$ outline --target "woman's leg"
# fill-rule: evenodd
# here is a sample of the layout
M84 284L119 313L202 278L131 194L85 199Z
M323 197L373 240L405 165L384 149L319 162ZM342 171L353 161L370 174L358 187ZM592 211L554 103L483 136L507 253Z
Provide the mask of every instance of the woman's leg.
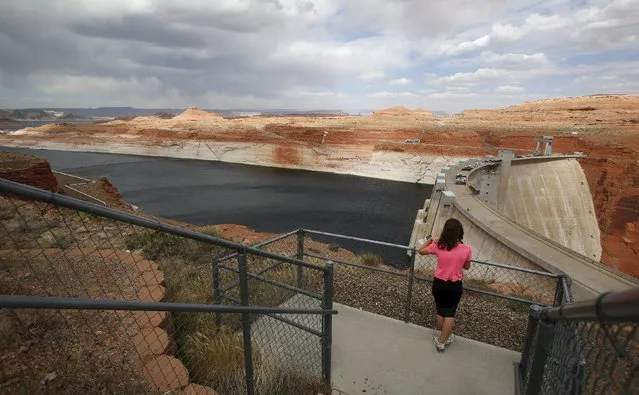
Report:
M441 330L444 321L444 317L438 314L436 314L436 326L437 330Z
M454 287L459 287L459 289L454 289L449 291L446 296L447 308L443 312L443 322L439 340L440 343L445 343L448 338L455 328L456 322L455 316L462 294L461 283L457 286Z
M441 328L441 332L439 338L439 343L444 344L453 330L455 325L455 318L453 317L443 317L443 323Z

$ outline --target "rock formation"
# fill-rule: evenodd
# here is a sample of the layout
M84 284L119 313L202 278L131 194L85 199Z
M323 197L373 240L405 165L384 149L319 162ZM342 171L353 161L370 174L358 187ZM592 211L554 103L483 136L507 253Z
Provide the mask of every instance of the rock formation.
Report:
M54 192L58 192L58 184L48 162L31 155L16 153L9 153L5 152L0 154L0 178L4 178L13 181L33 186L42 189L49 190Z
M202 110L196 106L192 106L180 114L172 118L173 121L197 121L216 120L220 120L224 119L220 115Z
M114 152L173 157L202 159L343 173L410 182L433 183L435 174L446 164L465 158L497 154L498 148L514 148L518 154L532 154L537 138L544 135L554 135L553 151L561 153L583 152L586 157L580 161L588 180L602 233L603 262L639 276L638 252L631 224L639 220L637 209L639 170L636 162L639 154L639 96L625 95L593 95L588 96L535 101L493 110L469 110L457 115L438 117L427 111L395 107L374 112L372 116L333 116L327 117L305 116L261 116L227 119L194 107L171 119L155 117L141 117L128 121L114 121L100 124L56 125L25 129L18 134L0 135L0 145L51 148L99 152Z
M410 117L422 119L427 120L436 120L437 118L433 113L420 109L412 110L402 106L397 106L375 111L371 114L371 117Z

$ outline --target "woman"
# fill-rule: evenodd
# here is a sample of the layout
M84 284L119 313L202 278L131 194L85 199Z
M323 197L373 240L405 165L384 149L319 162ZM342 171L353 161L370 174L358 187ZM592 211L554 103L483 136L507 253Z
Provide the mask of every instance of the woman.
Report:
M454 341L453 331L455 324L455 314L462 295L462 287L463 269L469 270L472 257L471 247L462 243L464 233L462 224L456 219L452 218L446 221L439 239L430 239L419 250L420 255L432 254L437 256L437 266L432 287L432 293L435 300L437 311L436 319L437 329L441 331L439 337L434 337L433 342L438 352L444 352L446 346Z

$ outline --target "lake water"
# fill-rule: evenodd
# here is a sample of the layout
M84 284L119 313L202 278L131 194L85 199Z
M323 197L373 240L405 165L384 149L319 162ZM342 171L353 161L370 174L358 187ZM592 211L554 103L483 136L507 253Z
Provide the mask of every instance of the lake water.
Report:
M433 186L326 173L262 167L206 161L109 154L20 149L0 147L0 150L30 153L49 161L53 169L89 178L106 177L116 186L127 202L132 203L148 213L201 225L229 223L245 225L257 231L281 233L300 228L306 228L402 244L409 242L416 212L430 194Z

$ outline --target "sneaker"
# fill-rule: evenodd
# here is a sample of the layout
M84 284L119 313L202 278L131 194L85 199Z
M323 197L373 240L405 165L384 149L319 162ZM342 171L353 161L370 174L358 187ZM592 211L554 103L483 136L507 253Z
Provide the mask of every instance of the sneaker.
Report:
M439 342L437 337L433 337L433 344L434 344L437 351L437 352L442 353L446 350L445 349L446 345Z
M455 335L451 333L447 339L445 343L445 346L449 346L451 344L455 341Z

